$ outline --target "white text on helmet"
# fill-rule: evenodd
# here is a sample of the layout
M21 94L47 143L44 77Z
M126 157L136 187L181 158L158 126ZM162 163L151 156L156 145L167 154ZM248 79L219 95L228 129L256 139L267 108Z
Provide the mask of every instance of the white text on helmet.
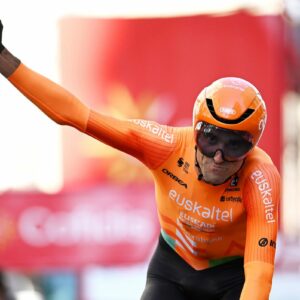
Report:
M219 112L225 114L230 115L234 115L236 114L236 110L232 109L234 108L224 107L220 107L219 111L221 111Z

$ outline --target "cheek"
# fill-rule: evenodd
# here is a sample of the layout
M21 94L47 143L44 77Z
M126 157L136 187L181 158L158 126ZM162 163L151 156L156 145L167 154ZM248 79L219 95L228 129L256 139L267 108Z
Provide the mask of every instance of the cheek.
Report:
M234 163L231 168L232 171L237 172L241 167L243 163L243 161L239 161L239 162Z
M202 171L202 172L206 172L210 170L210 169L213 165L213 161L212 159L202 155L199 155L198 160L199 165Z
M202 165L202 166L206 164L207 162L207 157L206 157L199 151L197 151L197 160L200 166Z

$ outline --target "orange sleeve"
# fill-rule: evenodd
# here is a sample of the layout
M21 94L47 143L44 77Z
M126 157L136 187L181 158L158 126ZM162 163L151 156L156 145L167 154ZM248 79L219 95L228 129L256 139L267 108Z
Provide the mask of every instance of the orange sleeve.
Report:
M151 169L156 169L161 163L167 159L176 147L176 141L177 137L172 127L164 126L152 121L138 119L130 120L123 120L103 115L93 111L91 111L86 132L90 135L105 143L133 156L137 158L144 163Z
M74 127L113 147L125 152L135 157L140 160L152 169L156 168L171 154L175 147L176 143L175 133L172 127L164 126L151 121L141 120L122 120L102 115L92 110L65 89L41 75L27 68L24 64L20 64L14 73L8 78L11 83L40 109L49 117L57 123Z
M72 126L82 131L86 129L89 113L89 108L78 100L76 97L55 83L28 68L23 64L22 63L8 79L13 85L47 115L53 120L59 124Z
M280 177L274 165L270 164L261 164L251 171L245 185L244 196L245 194L245 205L247 216L247 221L244 271L245 269L245 284L240 299L245 300L255 299L258 300L265 300L269 299L269 294L271 289L274 266L274 261L276 246L276 241L278 225L278 206L280 194Z

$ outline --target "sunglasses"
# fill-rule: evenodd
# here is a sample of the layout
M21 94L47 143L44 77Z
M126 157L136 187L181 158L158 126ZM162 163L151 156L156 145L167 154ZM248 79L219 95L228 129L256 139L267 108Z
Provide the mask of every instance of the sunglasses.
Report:
M217 151L221 151L224 160L229 162L235 161L242 160L251 149L253 146L252 140L252 136L248 133L243 131L230 130L218 127L205 122L199 122L196 126L196 142L198 147L202 154L209 157L214 157Z

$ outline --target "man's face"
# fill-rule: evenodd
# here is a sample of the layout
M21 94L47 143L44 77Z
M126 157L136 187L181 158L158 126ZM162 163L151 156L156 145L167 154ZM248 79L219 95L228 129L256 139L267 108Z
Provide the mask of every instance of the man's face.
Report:
M213 158L208 157L203 155L198 148L196 154L198 163L200 167L203 177L202 177L205 182L212 184L220 184L224 183L227 179L238 171L241 167L243 163L243 160L235 161L232 162L224 161L222 157L222 152L218 150Z

